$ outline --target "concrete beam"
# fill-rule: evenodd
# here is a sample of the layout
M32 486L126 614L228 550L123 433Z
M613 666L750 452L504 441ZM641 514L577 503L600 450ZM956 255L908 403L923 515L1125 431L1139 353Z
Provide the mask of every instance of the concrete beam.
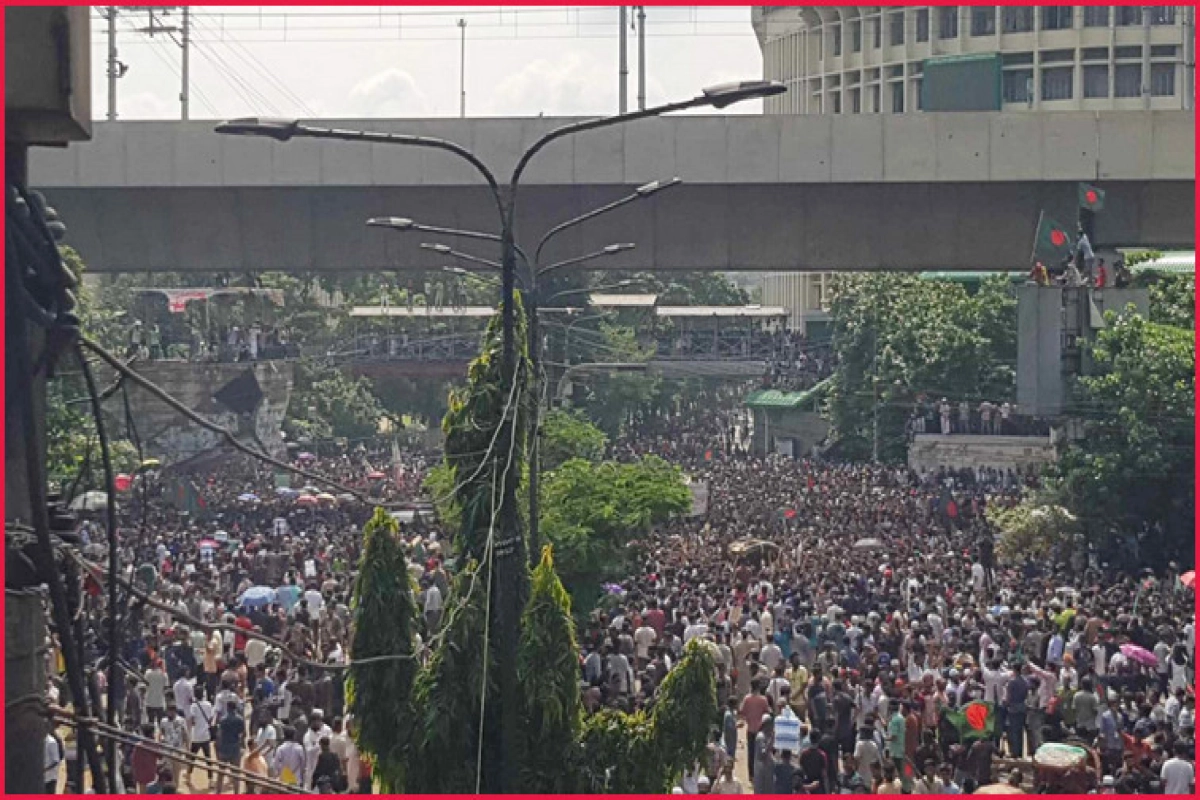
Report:
M596 265L624 269L808 270L861 269L929 270L1026 268L1040 210L1068 225L1075 218L1075 182L958 183L681 186L639 205L633 205L561 237L545 253L548 262L625 240L639 247ZM289 271L424 270L447 265L447 258L418 248L430 236L366 229L366 218L381 215L411 216L432 224L487 230L495 228L484 191L476 187L358 188L212 188L176 189L55 189L46 194L68 225L68 242L79 250L93 272L285 270ZM1194 188L1186 181L1107 182L1107 206L1097 221L1097 245L1194 248ZM530 186L523 194L517 234L529 239L555 223L629 191L614 187ZM461 248L491 258L499 254L472 242Z
M815 116L688 116L647 120L558 141L537 156L526 175L520 199L519 233L529 240L561 220L627 193L641 183L678 174L685 185L562 237L550 259L616 241L635 241L639 249L606 264L621 268L754 270L1024 268L1039 211L1068 224L1075 218L1075 182L1097 182L1108 190L1107 207L1097 220L1098 245L1194 247L1194 119L1186 112L1065 112ZM427 269L444 263L417 250L418 241L362 227L367 216L402 215L434 224L488 230L498 227L493 206L475 171L449 154L412 148L304 139L286 143L214 134L211 122L97 122L94 141L63 151L37 150L31 156L31 183L45 190L69 227L69 239L96 272L131 271L291 270L306 271ZM452 139L473 149L503 178L522 150L544 132L570 120L540 119L343 120L315 123L338 127L410 132Z

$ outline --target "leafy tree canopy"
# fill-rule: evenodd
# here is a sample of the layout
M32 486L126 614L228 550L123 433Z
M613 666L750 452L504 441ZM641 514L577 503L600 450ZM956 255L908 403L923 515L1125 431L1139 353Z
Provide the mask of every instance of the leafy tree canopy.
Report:
M888 461L904 460L907 443L904 426L916 400L921 397L990 400L997 402L1011 399L1015 391L1016 333L1017 326L1016 299L1004 279L988 280L973 294L957 283L924 281L914 275L854 273L836 276L833 289L833 347L838 361L829 402L829 414L847 457L870 458L877 404L881 459Z
M1143 541L1140 556L1148 560L1172 558L1192 551L1194 504L1194 342L1191 330L1155 323L1129 312L1117 316L1110 311L1093 347L1094 375L1078 379L1075 413L1084 420L1082 437L1068 445L1051 473L1062 504L1081 519L1094 539L1103 545L1117 536L1154 532Z
M569 459L580 458L594 463L602 459L609 437L578 412L557 409L549 412L542 418L540 454L542 469L553 470Z

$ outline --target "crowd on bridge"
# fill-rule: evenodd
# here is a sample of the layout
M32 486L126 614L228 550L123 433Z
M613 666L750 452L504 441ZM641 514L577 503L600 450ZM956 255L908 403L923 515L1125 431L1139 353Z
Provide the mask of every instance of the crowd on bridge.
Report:
M909 436L925 434L966 435L1050 436L1050 425L1047 420L1022 413L1009 401L995 402L984 398L977 405L964 398L955 402L943 397L939 399L928 398L917 402L911 413L907 425Z

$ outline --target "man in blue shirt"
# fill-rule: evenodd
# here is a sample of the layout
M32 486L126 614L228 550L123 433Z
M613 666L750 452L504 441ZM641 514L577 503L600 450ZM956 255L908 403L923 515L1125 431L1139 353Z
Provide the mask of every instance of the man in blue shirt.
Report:
M1012 669L1012 675L1005 688L1005 703L1007 738L1010 758L1023 759L1026 707L1029 691L1029 684L1023 676L1019 668L1014 665Z

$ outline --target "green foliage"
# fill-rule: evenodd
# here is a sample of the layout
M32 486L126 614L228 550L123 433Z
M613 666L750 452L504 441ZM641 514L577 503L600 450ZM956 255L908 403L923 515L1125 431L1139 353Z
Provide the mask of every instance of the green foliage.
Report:
M572 764L582 722L582 709L579 685L579 659L569 597L553 568L552 547L545 547L539 565L532 573L530 595L522 618L517 670L523 696L523 713L521 753L523 791L535 793L559 793L572 791L578 778L567 766Z
M549 412L542 418L541 430L540 459L543 470L552 470L571 458L579 458L596 463L603 457L608 440L607 436L580 413L556 409Z
M416 733L408 759L405 785L392 790L418 794L435 793L471 794L476 791L476 768L480 730L480 709L483 696L484 652L487 635L485 602L488 578L476 562L470 562L457 576L446 604L447 616L441 636L428 665L418 674L413 691ZM496 673L493 649L489 655L487 696L494 697Z
M614 438L620 434L631 412L652 405L663 381L658 376L644 372L613 372L590 375L586 379L592 390L589 397L582 404L588 415L606 434ZM654 357L654 349L639 342L636 332L631 326L601 324L599 332L603 343L591 360L612 363L644 363Z
M515 321L518 367L515 388L504 379L501 316L498 312L489 323L480 354L469 366L467 385L452 392L442 428L445 435L445 462L450 468L450 487L458 487L452 500L461 511L457 550L476 560L481 560L494 510L498 505L503 480L519 480L522 474L526 419L529 367L526 344L526 328L523 310L518 296Z
M377 508L372 519L363 527L364 547L351 601L353 633L351 645L352 663L346 685L347 708L357 721L356 740L360 748L375 758L376 770L387 791L403 786L405 761L412 734L413 709L411 703L416 666L414 642L414 617L417 611L403 546L396 521L381 508ZM401 659L358 664L364 659L395 655L405 656Z
M728 279L724 274L716 272L700 271L688 272L671 276L668 283L660 290L659 302L664 305L684 305L719 306L744 305L749 302L749 295L740 287Z
M993 400L998 403L1012 398L1015 390L1016 333L1016 302L1009 286L1001 279L986 282L974 295L958 284L924 281L913 275L856 273L836 276L831 311L833 319L833 345L838 361L827 408L846 456L865 459L871 455L877 405L881 460L903 461L907 446L904 427L915 401L922 396Z
M715 662L711 644L694 639L685 649L683 657L660 686L653 711L648 715L642 712L627 714L609 710L599 712L586 721L583 734L583 792L658 794L668 791L673 780L703 756L709 731L719 717L716 695Z
M574 596L581 590L593 589L606 578L619 575L625 560L627 543L651 527L691 508L691 495L678 468L653 455L632 463L608 462L593 464L581 459L570 459L544 478L541 487L541 532L554 546L560 573Z
M295 440L310 439L314 441L334 437L342 437L353 440L373 437L378 433L380 421L386 414L374 392L369 379L352 377L328 364L313 360L302 360L296 364L293 390L289 403L285 425L288 434Z
M1093 540L1102 544L1118 533L1132 533L1146 528L1160 532L1145 542L1141 554L1152 561L1192 553L1194 506L1194 382L1195 356L1193 334L1187 329L1157 324L1128 311L1118 317L1110 312L1093 348L1094 375L1078 380L1074 412L1083 419L1083 437L1069 444L1051 473L1062 504L1081 519Z
M1044 496L1029 495L1013 508L990 506L987 510L987 517L1000 533L995 552L1003 563L1021 566L1026 560L1045 561L1053 557L1055 550L1071 540L1080 530L1078 518L1066 509Z

